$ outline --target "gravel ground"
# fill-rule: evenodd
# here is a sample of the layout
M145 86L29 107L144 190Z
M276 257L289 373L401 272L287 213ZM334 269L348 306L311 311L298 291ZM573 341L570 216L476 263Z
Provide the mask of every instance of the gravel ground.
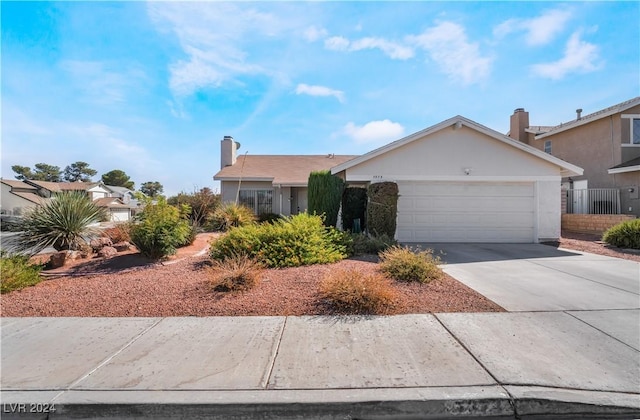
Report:
M318 286L326 272L342 268L354 268L360 271L373 271L377 269L377 263L360 259L348 259L335 264L282 269L265 270L260 284L251 291L236 293L215 292L210 287L207 276L208 256L198 254L210 239L211 235L199 237L193 246L181 250L172 260L162 263L153 263L134 253L129 252L107 260L92 260L49 272L50 278L35 286L0 296L1 316L97 316L117 317L196 316L242 316L257 315L270 316L335 314L334 310L319 297ZM501 307L447 275L427 285L394 283L401 295L393 313L473 312L504 311ZM608 247L593 235L573 234L565 232L562 239L555 246L632 260L640 262L640 253Z

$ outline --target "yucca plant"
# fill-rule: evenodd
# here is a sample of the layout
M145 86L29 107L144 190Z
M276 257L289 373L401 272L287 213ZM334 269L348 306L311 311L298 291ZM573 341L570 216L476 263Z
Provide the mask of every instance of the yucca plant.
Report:
M256 221L256 217L252 210L244 205L231 202L228 202L223 204L215 210L211 217L211 223L216 230L227 231L234 227L246 226L252 224Z
M46 248L51 247L59 251L66 250L79 250L83 244L88 243L91 239L100 235L100 230L90 225L104 220L104 211L95 204L85 193L77 191L66 191L55 194L49 201L42 205L29 210L15 226L19 233L9 239L8 245L11 250L21 253L35 254Z

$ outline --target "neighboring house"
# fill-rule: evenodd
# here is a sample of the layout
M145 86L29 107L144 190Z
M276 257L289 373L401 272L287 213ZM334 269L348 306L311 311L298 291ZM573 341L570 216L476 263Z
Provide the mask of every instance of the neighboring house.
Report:
M569 191L567 203L569 213L619 213L640 216L640 197L639 193L640 181L640 96L585 116L581 116L582 110L578 108L576 119L556 126L529 126L529 113L522 108L516 109L511 117L510 136L547 153L583 168L585 172L580 176L564 176L562 182L563 188Z
M307 210L307 190L309 174L313 171L328 170L335 166L355 157L356 156L320 155L246 155L236 156L239 145L231 136L225 136L221 143L221 169L213 178L221 182L221 197L223 202L238 202L253 209L256 214L271 213L286 215L296 214Z
M395 181L399 188L399 194L396 239L402 242L514 242L527 243L554 240L560 237L561 202L560 178L582 175L582 169L461 116L457 116L408 136L354 159L334 167L331 172L341 177L349 184L367 184L380 181Z
M100 182L75 182L71 183L65 182L53 182L30 180L21 181L17 180L1 180L2 187L2 194L0 198L0 209L3 214L19 216L23 214L27 209L44 203L56 193L64 191L83 191L100 207L108 212L110 221L129 221L138 208L139 204L136 200L130 200L134 193L128 190L131 195L119 190L120 187L107 186Z

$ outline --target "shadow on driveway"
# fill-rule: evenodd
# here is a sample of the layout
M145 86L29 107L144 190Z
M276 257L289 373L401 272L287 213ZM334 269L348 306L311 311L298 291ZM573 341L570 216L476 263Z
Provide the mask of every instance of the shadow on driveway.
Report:
M572 257L582 255L578 253L560 250L552 246L540 244L502 243L403 243L413 248L424 249L433 249L436 256L440 256L443 262L450 264L455 264L496 261L547 258Z

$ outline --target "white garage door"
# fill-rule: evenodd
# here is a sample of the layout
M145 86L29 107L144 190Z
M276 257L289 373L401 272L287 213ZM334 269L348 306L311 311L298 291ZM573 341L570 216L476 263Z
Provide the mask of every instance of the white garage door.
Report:
M399 191L397 239L402 242L519 242L529 243L534 242L534 183L503 183L483 182L473 183L451 182L399 182Z
M111 209L111 220L117 222L129 221L129 210L127 209Z

